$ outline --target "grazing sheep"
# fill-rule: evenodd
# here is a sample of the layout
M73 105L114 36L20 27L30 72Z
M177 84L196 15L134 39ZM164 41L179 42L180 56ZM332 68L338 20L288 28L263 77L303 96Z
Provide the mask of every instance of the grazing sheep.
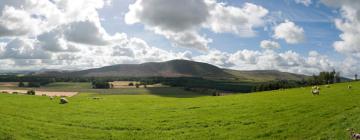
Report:
M314 89L313 91L312 89L312 94L315 95L319 95L320 94L320 90Z
M356 133L355 132L353 128L348 128L350 129L346 129L350 132L351 139L356 140L360 140L360 134Z
M52 100L56 97L53 96L48 97L51 99L49 100Z
M314 86L313 85L312 90L320 90L320 87L318 86Z
M65 97L61 97L63 98L60 98L60 104L64 104L68 103L68 101Z
M348 89L352 89L352 85L348 85Z

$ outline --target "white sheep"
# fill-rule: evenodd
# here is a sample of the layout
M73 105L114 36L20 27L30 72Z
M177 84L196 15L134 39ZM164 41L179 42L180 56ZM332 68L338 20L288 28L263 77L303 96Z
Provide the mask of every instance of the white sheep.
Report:
M320 90L314 89L313 91L312 89L312 94L315 95L319 95L320 94Z
M355 133L355 132L353 128L348 128L350 129L346 129L350 132L351 139L356 140L360 140L360 134L359 133Z
M68 101L65 97L61 97L63 98L60 98L60 104L64 104L68 103Z
M348 85L348 89L352 89L352 85Z

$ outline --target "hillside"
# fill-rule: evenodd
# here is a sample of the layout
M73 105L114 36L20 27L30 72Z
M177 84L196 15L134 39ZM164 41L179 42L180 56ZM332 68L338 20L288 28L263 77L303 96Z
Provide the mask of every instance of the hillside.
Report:
M297 81L308 78L309 76L298 74L290 73L286 72L282 72L274 70L262 70L244 71L232 70L228 69L224 69L224 71L232 75L238 79L240 79L244 81L255 82L260 82L278 80L295 80Z
M89 140L96 139L177 139L181 140L196 139L238 139L261 140L275 139L279 140L286 139L298 140L311 139L330 139L343 140L348 139L349 135L346 128L353 128L359 132L360 128L359 106L360 94L360 82L353 83L344 83L332 85L328 88L321 86L321 92L319 96L313 96L310 92L310 87L246 94L233 95L217 97L213 96L187 95L178 91L165 91L169 94L160 94L156 91L148 91L146 95L98 94L89 94L85 93L69 98L70 103L65 105L59 104L59 98L50 101L48 97L0 94L0 139L85 139ZM346 86L350 84L354 87L350 91ZM100 97L100 100L93 100L92 97Z
M72 72L66 71L52 71L36 73L35 75L46 76L58 76L81 77L201 77L209 79L219 79L227 81L252 82L260 82L283 79L290 80L300 80L308 76L302 75L289 73L277 71L258 70L254 71L242 71L226 69L222 69L216 66L205 63L198 62L186 60L170 60L172 61L158 62L153 62L138 64L122 64L91 69Z

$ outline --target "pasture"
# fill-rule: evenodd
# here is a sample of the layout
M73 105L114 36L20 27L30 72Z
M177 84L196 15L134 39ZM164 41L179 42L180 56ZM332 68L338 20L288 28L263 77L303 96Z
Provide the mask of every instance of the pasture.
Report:
M310 87L263 92L248 94L237 94L225 96L207 96L189 92L185 92L178 88L128 89L116 94L122 90L117 89L112 93L82 92L75 96L68 98L70 103L62 105L58 100L51 100L47 97L4 94L0 94L0 139L133 139L252 139L292 139L296 140L311 139L349 139L349 134L345 129L350 128L360 131L360 82L333 84L328 88L321 86L320 96L312 96ZM133 90L142 94L128 94ZM352 84L352 89L348 89L348 84ZM95 100L91 97L99 97L99 100ZM79 90L86 90L82 88L73 88ZM148 91L157 89L159 91Z

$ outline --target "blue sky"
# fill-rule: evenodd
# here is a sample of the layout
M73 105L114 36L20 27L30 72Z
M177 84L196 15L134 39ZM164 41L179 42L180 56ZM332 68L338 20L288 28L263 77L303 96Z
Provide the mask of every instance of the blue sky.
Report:
M150 0L60 0L54 1L46 0L40 1L36 0L0 1L0 62L3 66L1 70L65 69L84 69L116 64L131 63L139 63L177 59L186 59L214 64L220 67L242 70L267 69L306 74L310 75L321 71L338 70L348 77L358 72L360 68L358 60L360 56L360 17L360 2L356 0L276 0L272 1L262 0Z

